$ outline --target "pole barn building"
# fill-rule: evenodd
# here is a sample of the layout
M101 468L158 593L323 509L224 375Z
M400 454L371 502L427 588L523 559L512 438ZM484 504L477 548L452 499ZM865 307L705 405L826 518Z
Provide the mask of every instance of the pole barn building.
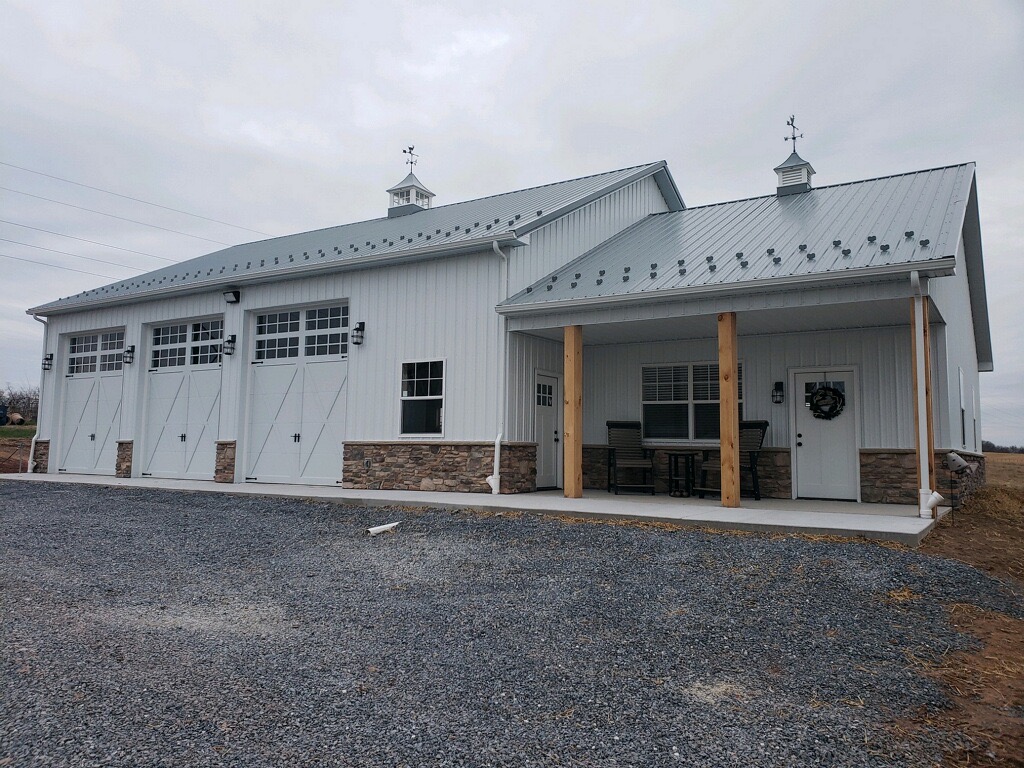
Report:
M30 309L46 323L39 429L34 445L34 471L256 483L330 484L343 487L512 493L562 487L568 497L609 484L608 421L635 421L662 482L669 453L700 450L720 467L723 505L737 504L742 460L737 434L741 420L768 422L756 467L766 496L921 504L921 511L945 474L935 459L952 449L980 462L979 372L993 368L973 163L817 188L811 186L812 167L794 152L777 170L779 187L770 195L687 209L664 161L444 206L412 173L390 191L387 217L241 245Z

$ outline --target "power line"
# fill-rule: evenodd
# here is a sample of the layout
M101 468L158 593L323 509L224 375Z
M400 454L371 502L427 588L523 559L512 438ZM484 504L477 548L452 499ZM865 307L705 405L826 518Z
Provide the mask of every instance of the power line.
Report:
M63 237L128 252L153 258L173 263L178 263L173 259L158 256L148 253L113 245L52 231L18 223L7 220L0 219L0 223L7 224Z
M127 269L135 269L135 267L107 261L91 257L84 256L54 249L44 247L18 241L11 240L6 238L0 238L0 241L7 242L33 248L96 262L115 266Z
M28 259L16 257L0 253L0 257L25 262L39 266L45 266L83 274L95 276L107 279L116 280L123 279L116 277L72 268L44 262L39 262Z
M160 230L229 247L233 244L180 231L112 214L29 193L6 187L0 186L0 190L6 191L84 211Z
M1 165L13 168L60 181L125 199L211 222L271 237L268 233L196 214L133 197L68 179L30 169L9 163L0 161Z

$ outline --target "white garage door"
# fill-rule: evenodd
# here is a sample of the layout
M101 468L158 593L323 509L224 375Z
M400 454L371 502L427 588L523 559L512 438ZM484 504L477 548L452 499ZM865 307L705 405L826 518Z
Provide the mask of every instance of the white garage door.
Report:
M337 306L259 314L257 318L250 390L246 481L315 484L335 484L341 481L348 367L348 306Z
M215 471L215 455L220 416L222 319L213 319L152 327L146 405L146 416L142 455L142 474L146 476L195 479L212 479Z
M57 469L61 472L99 474L114 474L116 461L116 443L119 431L121 414L124 330L72 336L69 340L67 372L64 384L60 458Z

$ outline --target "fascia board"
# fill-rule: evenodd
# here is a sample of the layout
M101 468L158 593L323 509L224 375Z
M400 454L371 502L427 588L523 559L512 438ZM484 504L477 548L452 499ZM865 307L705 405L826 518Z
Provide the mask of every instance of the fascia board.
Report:
M412 262L490 251L492 243L497 242L499 247L515 247L527 244L528 238L520 239L509 233L485 238L474 239L457 244L445 244L423 247L396 254L369 255L326 263L294 266L286 270L268 271L244 276L234 275L229 279L220 276L174 288L165 287L124 295L107 297L66 306L50 307L43 305L26 310L26 314L34 316L51 316L152 300L205 292L216 289L303 278L319 274L333 273L404 264Z
M652 292L565 300L518 305L498 305L495 311L504 316L542 314L575 308L583 310L635 303L652 303L690 297L724 296L742 293L759 293L790 289L795 287L825 285L841 281L846 284L854 282L865 282L910 273L916 271L923 276L940 277L955 274L956 258L952 255L931 260L926 263L910 263L858 269L855 276L849 271L834 273L806 275L735 283L681 288Z

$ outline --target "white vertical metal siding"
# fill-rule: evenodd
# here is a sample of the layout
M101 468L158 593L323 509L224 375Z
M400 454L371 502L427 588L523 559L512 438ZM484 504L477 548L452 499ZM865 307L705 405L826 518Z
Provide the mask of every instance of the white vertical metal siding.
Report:
M631 184L531 233L529 245L513 250L510 267L510 295L518 292L555 269L581 255L649 214L665 212L669 208L652 176Z
M554 341L524 334L514 333L509 335L508 344L509 351L508 416L506 427L509 441L535 441L535 426L534 397L536 372L541 371L561 374L563 369L563 344Z
M910 360L910 336L908 327L881 328L739 337L738 351L743 368L745 418L766 419L772 424L765 445L789 447L789 414L798 393L790 392L788 371L793 368L854 366L858 367L862 426L861 445L866 448L914 448L913 413ZM717 360L717 341L713 338L687 340L584 347L584 442L604 443L607 419L641 419L641 365L656 363L712 361ZM784 405L771 404L771 392L774 381L786 381L786 400Z
M981 419L975 405L980 386L976 346L963 241L961 237L956 255L957 269L955 275L929 280L928 290L932 301L946 322L939 334L933 324L933 339L939 340L944 351L944 368L932 369L939 374L933 376L933 405L936 424L936 443L938 447L961 448L959 368L964 371L965 387L967 450L981 451ZM978 422L976 440L974 433L974 419ZM940 377L942 387L940 396Z

